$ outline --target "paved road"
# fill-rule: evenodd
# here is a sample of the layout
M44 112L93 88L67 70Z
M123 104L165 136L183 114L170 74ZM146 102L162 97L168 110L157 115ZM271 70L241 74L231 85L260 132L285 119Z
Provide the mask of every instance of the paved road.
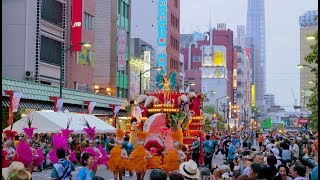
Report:
M113 180L113 173L108 170L107 170L106 166L99 166L97 172L96 176L98 176L102 177L106 180ZM51 169L50 169L39 172L34 172L32 175L32 179L35 180L46 180L50 179ZM220 165L221 164L224 162L222 154L219 151L219 154L212 160L212 164ZM125 176L124 180L135 180L136 178L135 173L134 175L130 177L128 172L126 172L126 176ZM73 176L73 178L71 179L75 180L79 170L80 170L81 166L76 166L75 169L76 169L75 172L72 172ZM147 172L144 179L147 180L148 180L149 175L150 171L147 171ZM254 145L253 147L255 148L259 148L258 147Z

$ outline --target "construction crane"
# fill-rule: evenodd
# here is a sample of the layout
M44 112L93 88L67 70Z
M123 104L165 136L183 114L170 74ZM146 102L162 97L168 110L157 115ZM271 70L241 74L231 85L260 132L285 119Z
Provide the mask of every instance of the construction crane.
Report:
M294 105L293 106L295 111L295 113L298 108L299 108L297 104L298 99L296 99L294 93L293 89L291 89L293 98L294 100Z

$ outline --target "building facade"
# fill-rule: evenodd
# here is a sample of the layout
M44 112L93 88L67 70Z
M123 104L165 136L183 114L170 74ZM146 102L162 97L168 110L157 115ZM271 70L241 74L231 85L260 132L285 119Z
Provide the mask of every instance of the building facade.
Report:
M236 70L237 68L236 76L236 80L234 83L234 88L236 89L235 104L239 107L239 111L237 115L239 120L239 122L243 122L244 126L245 126L249 123L251 115L251 75L250 62L245 50L240 46L235 46L234 49L236 57L236 64L237 62Z
M267 114L268 113L272 112L271 111L271 107L275 106L276 105L275 102L275 95L273 94L265 94L264 97L265 105Z
M311 52L310 46L314 44L315 43L315 39L314 35L315 33L318 29L318 21L314 19L318 14L318 11L308 11L302 15L299 19L300 29L300 64L308 65L312 67L317 67L317 64L310 64L303 59ZM311 72L311 68L305 67L300 69L300 105L303 111L304 110L308 110L307 105L312 92L310 89L315 85L311 82L315 80L315 76L313 72Z
M2 29L3 27L2 36L4 38L2 42L3 57L2 72L3 77L19 80L27 80L33 82L51 85L55 86L59 86L60 82L60 65L62 61L62 74L64 79L66 71L66 57L64 51L66 50L68 45L67 30L69 25L68 22L68 5L66 1L59 1L53 0L43 1L39 0L33 1L12 1L6 0L2 2L3 8Z
M130 48L131 48L130 53L130 71L129 98L132 99L137 99L140 93L140 89L141 89L141 93L149 93L149 92L154 90L155 79L155 75L151 73L151 68L151 67L155 67L155 52L151 45L142 40L138 38L132 38ZM153 70L152 68L152 72L155 72L154 68ZM140 71L141 72L141 79L140 77Z
M263 98L266 91L266 72L265 39L265 5L264 0L248 0L247 16L246 37L246 47L251 49L252 54L251 55L252 63L253 83L255 90L255 105L262 111L264 111L264 105Z

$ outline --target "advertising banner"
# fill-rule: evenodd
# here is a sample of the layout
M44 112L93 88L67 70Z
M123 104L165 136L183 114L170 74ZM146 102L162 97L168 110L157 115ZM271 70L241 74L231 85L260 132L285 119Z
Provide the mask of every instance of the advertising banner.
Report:
M205 39L205 37L202 33L198 32L195 31L193 37L194 35L194 40L195 42L200 41L206 40Z
M76 46L71 49L73 51L81 51L81 44L80 44L82 41L82 0L72 0L72 23L71 34L72 46L75 45Z
M5 94L9 96L9 100L10 104L9 105L9 109L8 116L7 125L12 125L13 123L14 112L17 112L19 105L20 100L22 96L22 93L21 92L17 92L10 90L4 90Z
M159 0L158 11L158 46L160 47L164 47L166 46L166 42L167 24L167 0Z
M126 49L127 33L125 29L118 29L118 70L120 71L124 71L126 66Z
M214 66L213 60L214 62L213 55L213 46L203 46L202 49L202 66Z
M213 46L213 65L216 66L226 66L226 47L224 46Z
M298 121L299 124L308 124L308 118L299 118Z
M202 68L202 78L207 79L211 79L226 78L226 74L225 67L212 67L208 68Z
M255 106L255 85L251 85L251 106Z
M144 73L144 77L150 77L150 71L148 71L147 70L151 69L150 68L151 53L150 51L144 51L144 71L146 71L148 72L146 72Z
M167 62L166 58L166 54L158 54L158 67L161 67L162 65L162 71L166 72L166 60Z
M251 60L251 49L249 48L245 48L246 56L250 64Z

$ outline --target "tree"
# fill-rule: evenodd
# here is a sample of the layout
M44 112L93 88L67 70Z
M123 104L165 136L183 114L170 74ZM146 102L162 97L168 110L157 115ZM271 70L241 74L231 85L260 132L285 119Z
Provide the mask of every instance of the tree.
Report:
M208 106L204 106L203 111L203 112L207 114L211 114L211 115L215 113L217 115L218 121L218 129L220 130L224 130L224 126L225 122L223 118L220 114L218 114L214 106L212 105L206 105ZM207 130L205 129L210 129L211 127L211 119L205 119L204 129Z
M311 95L308 103L307 106L311 109L312 113L309 118L310 120L310 128L317 132L318 130L318 68L317 66L311 70L315 75L315 80L314 87L311 88L312 93ZM317 64L318 66L318 30L317 30L314 36L315 36L315 44L311 45L310 47L312 51L312 52L305 57L305 59L308 63L313 64ZM318 19L318 17L315 18Z

